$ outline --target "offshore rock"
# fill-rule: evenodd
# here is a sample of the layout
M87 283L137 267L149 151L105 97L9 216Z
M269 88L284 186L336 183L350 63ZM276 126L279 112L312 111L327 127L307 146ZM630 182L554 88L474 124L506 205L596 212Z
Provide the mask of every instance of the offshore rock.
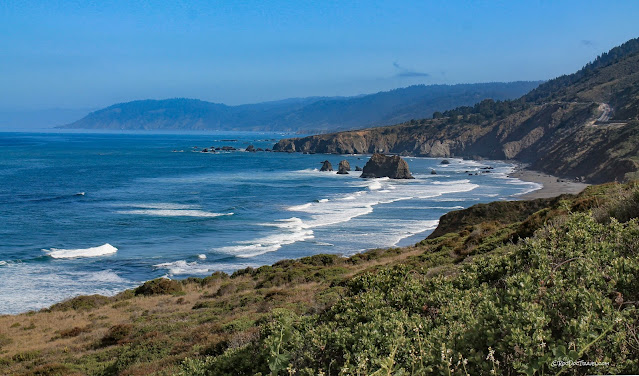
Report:
M394 156L390 157L379 153L375 153L366 164L363 169L361 177L364 178L375 178L388 177L394 179L413 179L413 177L410 173L408 166L405 160L398 156Z
M321 171L333 171L333 168L331 163L327 160L323 161L325 162L322 162L323 164L320 170Z
M348 170L349 172L351 170L349 162L347 160L343 160L339 163L337 175L338 174L348 174Z

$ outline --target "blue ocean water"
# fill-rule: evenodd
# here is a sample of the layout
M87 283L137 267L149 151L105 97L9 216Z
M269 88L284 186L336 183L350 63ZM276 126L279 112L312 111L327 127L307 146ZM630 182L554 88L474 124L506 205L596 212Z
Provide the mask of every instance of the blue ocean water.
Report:
M326 158L336 167L340 160L347 159L353 168L365 165L368 155L313 155L235 151L212 153L198 152L205 147L229 145L244 150L249 144L264 148L270 147L283 135L259 133L228 133L176 135L153 134L0 133L0 314L38 309L79 294L113 294L157 277L181 278L207 275L218 270L229 272L250 266L255 267L281 260L320 253L350 254L371 248L413 244L427 236L443 213L482 202L514 198L539 186L506 177L514 166L498 161L475 162L452 159L450 165L440 165L441 159L406 158L415 180L361 179L356 171L346 175L317 171ZM481 173L485 167L494 167L489 173Z

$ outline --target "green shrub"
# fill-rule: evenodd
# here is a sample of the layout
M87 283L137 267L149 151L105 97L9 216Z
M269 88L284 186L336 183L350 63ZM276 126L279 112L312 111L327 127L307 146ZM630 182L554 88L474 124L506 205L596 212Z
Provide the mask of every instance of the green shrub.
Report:
M592 216L582 213L546 226L535 236L515 246L508 246L460 265L458 271L447 276L428 277L428 270L406 265L387 267L357 276L346 284L345 297L319 315L299 316L291 312L277 313L259 323L262 331L259 342L231 350L197 364L211 374L232 374L233 370L241 369L248 373L299 374L391 374L550 374L581 371L552 367L552 361L565 359L609 362L609 366L589 367L587 373L632 373L639 369L639 348L633 335L639 328L639 316L636 306L639 299L639 225L635 218L624 224L613 219L609 224L598 223Z
M171 294L175 294L183 291L182 284L178 281L176 281L165 278L159 278L149 281L145 282L144 284L138 287L134 291L136 295L142 295L147 296L152 295Z
M11 359L15 362L24 362L31 361L36 359L40 356L40 352L38 351L25 351L15 354Z
M109 303L111 301L109 297L104 296L95 294L97 295L79 296L73 298L51 306L50 310L53 311L82 310L87 310L99 307Z
M127 337L131 334L132 330L132 325L128 324L118 324L111 327L101 340L101 346L110 346L123 343Z
M64 376L74 374L71 368L64 364L56 363L49 363L37 367L32 370L30 374L37 376Z

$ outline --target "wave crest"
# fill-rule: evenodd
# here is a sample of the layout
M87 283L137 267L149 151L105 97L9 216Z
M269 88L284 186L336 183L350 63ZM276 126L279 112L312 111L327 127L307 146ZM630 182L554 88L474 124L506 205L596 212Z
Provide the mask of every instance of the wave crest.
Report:
M56 248L44 249L42 250L47 253L47 255L53 258L70 258L91 257L95 257L113 254L117 252L117 248L107 243L100 246L82 249L60 249Z

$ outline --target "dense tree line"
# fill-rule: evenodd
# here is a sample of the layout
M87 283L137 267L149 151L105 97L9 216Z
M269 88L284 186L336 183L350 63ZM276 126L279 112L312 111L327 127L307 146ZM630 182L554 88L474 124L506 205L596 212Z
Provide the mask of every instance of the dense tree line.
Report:
M473 106L465 106L442 112L434 112L433 119L446 118L448 123L482 123L486 121L494 121L505 117L530 107L530 104L522 99L513 100L497 101L490 99L485 99Z

